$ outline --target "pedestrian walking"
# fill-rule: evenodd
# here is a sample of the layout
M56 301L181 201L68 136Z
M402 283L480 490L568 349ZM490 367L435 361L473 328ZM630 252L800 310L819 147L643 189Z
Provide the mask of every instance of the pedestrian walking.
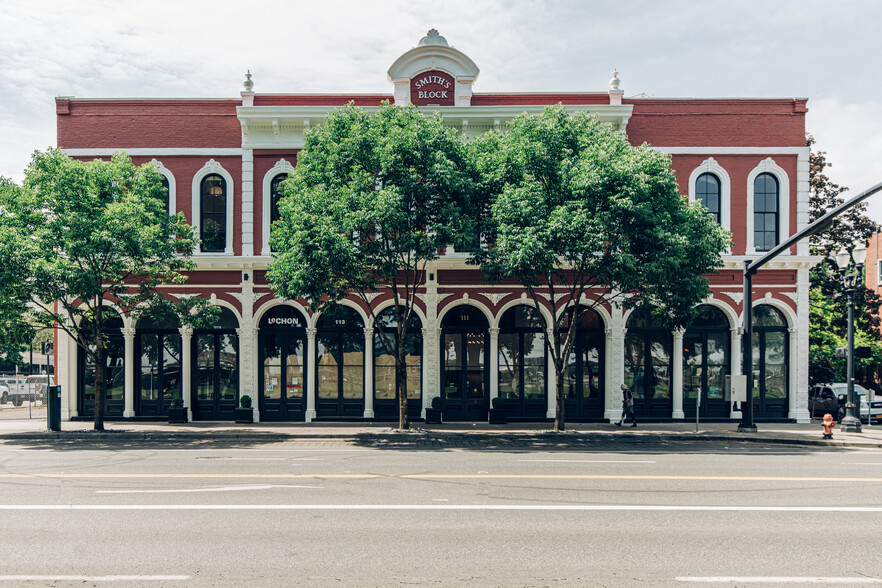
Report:
M828 413L823 416L822 426L823 424L823 439L832 439L832 431L836 424L833 420L833 418L831 414Z
M621 388L623 396L622 405L622 413L620 421L614 424L621 428L626 416L630 416L632 423L631 427L636 428L637 424L634 412L633 396L631 390L622 383Z

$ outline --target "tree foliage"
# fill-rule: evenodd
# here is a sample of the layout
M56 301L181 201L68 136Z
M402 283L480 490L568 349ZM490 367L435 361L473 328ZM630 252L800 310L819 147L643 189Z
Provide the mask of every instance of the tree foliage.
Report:
M180 284L186 279L182 272L194 267L188 258L196 239L183 214L169 215L165 208L166 194L159 173L150 165L135 166L125 153L114 154L110 161L77 161L56 150L51 149L34 153L21 187L5 180L0 187L0 288L13 308L3 308L2 320L12 322L27 330L26 323L41 328L60 329L72 337L96 366L94 429L103 430L106 385L104 374L106 337L103 327L116 312L110 306L135 314L160 306L177 308L186 322L189 312L206 301L194 298L175 305L158 294L157 285L171 283Z
M723 265L721 255L731 236L716 224L701 205L688 205L678 189L668 156L646 146L631 146L623 134L585 114L568 115L562 106L546 108L540 116L521 115L511 123L507 133L486 135L474 143L486 189L491 196L488 246L473 260L481 264L491 281L514 276L525 286L537 308L541 305L539 288L548 292L561 316L571 316L580 300L579 315L605 303L648 307L659 321L673 328L687 324L697 304L709 294L706 275ZM566 328L556 328L549 345L557 375L555 430L565 429L563 385L575 339L577 319L567 321Z
M857 243L864 243L880 230L880 226L866 215L866 202L850 209L838 217L829 230L810 238L811 253L825 258L810 271L810 382L845 381L845 359L835 357L835 348L846 346L847 315L840 276L834 257L843 246L850 251ZM875 291L864 286L858 289L855 298L855 346L870 346L873 358L856 358L856 372L865 382L875 377L869 375L882 361L882 342L880 338L879 308L882 301ZM827 168L832 167L823 151L812 151L809 158L810 220L814 221L845 201L842 194L849 189L831 181L826 172ZM812 149L816 142L812 135L806 135L806 145Z
M402 107L385 104L373 115L351 104L328 116L326 122L308 133L295 170L282 185L283 197L280 203L280 220L273 225L270 241L275 257L267 273L280 297L307 299L313 309L327 307L353 293L361 298L370 310L369 293L389 292L394 300L397 328L395 359L400 428L408 428L405 350L405 333L414 311L417 287L423 283L426 264L438 257L438 251L475 228L472 199L476 184L474 172L466 145L455 131L444 126L440 115L427 116L412 106Z

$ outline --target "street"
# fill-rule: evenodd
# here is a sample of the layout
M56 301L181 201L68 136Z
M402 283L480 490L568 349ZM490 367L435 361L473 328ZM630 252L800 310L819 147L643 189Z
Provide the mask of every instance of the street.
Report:
M625 439L554 446L528 441L485 449L464 441L447 444L421 441L416 435L413 442L314 440L261 443L206 442L193 444L97 441L4 441L0 446L1 585L224 586L381 586L385 585L476 586L737 586L882 584L882 451L713 441L657 443Z

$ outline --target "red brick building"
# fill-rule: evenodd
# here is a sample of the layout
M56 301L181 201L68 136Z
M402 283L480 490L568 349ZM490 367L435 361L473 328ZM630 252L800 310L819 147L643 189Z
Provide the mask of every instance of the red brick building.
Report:
M347 300L348 315L333 322L308 312L303 301L276 299L264 275L271 258L268 241L276 185L293 167L305 133L336 108L352 102L370 111L386 100L439 112L447 123L471 137L504 126L517 115L562 102L570 112L588 112L624 131L633 144L647 143L669 155L684 197L701 200L734 238L721 272L711 277L712 294L702 305L701 319L684 332L660 330L633 313L608 305L584 321L566 384L568 421L602 421L619 417L618 385L624 381L634 390L639 417L660 420L694 418L696 393L702 393L702 418L736 418L722 393L724 375L741 371L742 268L744 260L769 249L808 223L808 150L804 140L806 100L787 98L747 99L626 98L615 72L607 90L594 92L476 93L479 69L470 58L433 31L405 53L389 68L390 94L262 94L253 91L250 73L239 98L203 99L98 99L57 97L58 147L77 158L105 157L125 149L137 163L154 161L168 181L170 210L183 212L204 239L194 258L198 266L184 286L166 287L169 296L200 295L225 309L221 327L201 332L171 324L138 324L122 314L112 332L115 349L110 358L108 418L162 418L171 395L181 394L194 420L229 420L241 394L253 397L255 420L394 419L394 371L376 335L386 326L373 324L358 299ZM510 419L538 420L553 417L555 382L541 343L558 311L547 303L540 313L526 306L522 287L485 284L478 269L465 265L466 255L450 249L431 266L418 298L419 324L410 329L409 375L413 416L420 417L434 396L445 396L445 419L485 420L491 397L504 396ZM756 418L807 421L809 267L815 262L802 242L761 270L754 280ZM63 413L68 419L90 415L95 373L70 340L59 341L59 381L63 387ZM370 302L378 312L390 307L389 295L379 294ZM344 333L363 333L363 343L354 344Z

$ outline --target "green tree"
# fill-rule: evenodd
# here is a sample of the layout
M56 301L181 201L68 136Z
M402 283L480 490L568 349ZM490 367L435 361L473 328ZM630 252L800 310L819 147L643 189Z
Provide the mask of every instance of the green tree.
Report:
M561 316L574 318L556 326L548 345L557 375L555 430L565 429L564 381L575 340L576 327L583 313L609 302L627 307L646 306L665 324L674 327L687 324L696 306L709 292L706 275L723 265L721 255L731 236L714 222L701 205L688 205L678 189L668 156L644 146L632 147L621 133L592 116L581 114L568 115L561 105L545 109L540 116L520 115L504 134L489 133L474 143L487 191L491 196L488 246L473 261L481 263L490 280L517 277L538 309L542 289Z
M60 329L72 337L96 366L94 429L104 430L106 338L104 327L111 314L110 304L135 315L158 307L173 307L186 317L190 310L206 302L195 297L175 306L157 293L158 284L181 283L186 279L182 272L194 267L187 257L195 243L194 233L181 212L171 217L164 208L165 193L160 174L150 165L135 166L125 153L115 153L110 161L97 160L86 162L71 159L59 150L35 151L21 187L5 180L0 186L0 293L10 296L17 314L2 314L3 320L29 323L39 328Z
M368 294L379 291L392 293L397 330L395 339L380 337L395 359L397 397L399 404L399 428L408 429L406 371L406 330L413 315L417 288L424 282L425 268L447 244L461 240L464 232L472 231L471 196L476 184L468 150L457 132L444 126L440 115L426 116L413 107L382 105L374 115L351 105L329 115L325 123L309 132L294 172L284 183L279 220L272 226L271 243L275 257L267 273L280 297L308 299L312 310L331 305L353 293L373 312Z
M836 218L830 229L810 238L811 253L825 258L810 271L810 382L845 381L845 360L835 356L835 347L846 347L847 317L839 270L833 257L843 247L850 251L857 243L865 242L880 230L880 225L866 216L867 203L862 203ZM880 338L879 310L882 300L872 289L862 286L855 294L855 345L871 347L873 358L856 358L856 369L857 379L865 381L875 378L868 373L876 369L882 359L882 342ZM845 201L842 194L849 189L831 181L826 172L827 168L832 167L823 151L811 151L809 160L810 220L814 221ZM806 145L813 149L816 142L812 135L806 134Z

